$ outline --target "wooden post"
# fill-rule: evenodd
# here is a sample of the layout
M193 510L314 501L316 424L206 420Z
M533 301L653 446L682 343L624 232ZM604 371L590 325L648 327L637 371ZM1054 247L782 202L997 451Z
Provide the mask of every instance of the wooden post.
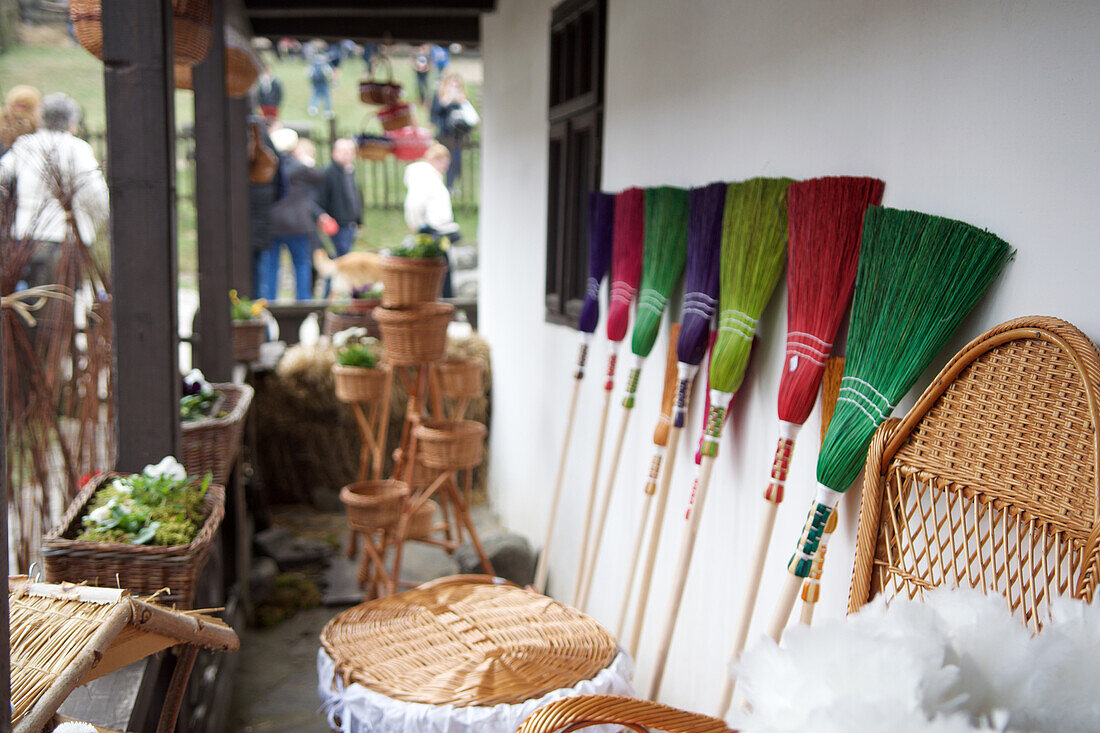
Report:
M253 291L250 211L249 202L249 177L247 125L249 114L248 97L229 99L228 113L227 150L229 190L230 274L230 287L250 297Z
M197 328L199 338L195 348L196 364L208 379L215 382L230 381L233 365L229 294L231 278L230 185L228 143L228 101L225 88L225 41L224 36L225 2L215 2L210 49L204 60L193 68L196 166L195 200L197 223L199 310Z
M111 196L111 215L115 380L118 427L118 470L135 471L170 454L180 455L179 398L176 223L175 194L174 101L172 4L170 0L131 0L103 3L102 15L107 133L107 173Z
M0 497L3 501L3 516L5 521L0 522L0 555L6 573L10 574L8 550L8 527L9 497L7 481L6 448L7 443L5 390L0 389L0 451ZM10 700L10 635L8 597L5 593L0 603L0 618L2 622L3 639L0 643L0 702L4 699ZM0 705L0 733L11 733L10 706ZM0 328L0 384L3 384L5 364L3 359L4 347L2 328Z

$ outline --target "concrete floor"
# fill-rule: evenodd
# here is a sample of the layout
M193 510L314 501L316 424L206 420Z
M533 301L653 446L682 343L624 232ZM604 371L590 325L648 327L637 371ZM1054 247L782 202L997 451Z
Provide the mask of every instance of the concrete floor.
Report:
M248 629L241 636L240 665L234 684L232 720L233 730L252 733L328 733L329 727L318 711L321 702L317 692L316 654L320 646L319 635L325 624L349 605L321 606L301 613L269 629ZM421 582L456 573L458 569L453 559L440 548L412 541L406 546L402 575L404 580ZM336 558L328 576L339 586L336 594L355 595L354 584L355 563L348 561L341 555ZM483 505L473 509L475 524L481 537L485 538L503 530L487 506Z

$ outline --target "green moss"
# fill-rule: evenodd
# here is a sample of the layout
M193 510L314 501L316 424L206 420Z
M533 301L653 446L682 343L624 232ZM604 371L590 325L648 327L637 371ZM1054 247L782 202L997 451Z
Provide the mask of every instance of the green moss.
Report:
M192 482L180 489L164 491L163 482L151 482L148 488L137 487L129 494L114 487L113 482L100 488L89 504L83 522L84 529L75 539L85 541L172 546L189 544L197 535L205 520L204 501L208 479L201 482ZM134 519L109 528L100 528L86 516L93 511L107 505L113 500L118 504L130 502L132 507L127 516ZM141 527L137 520L144 520L140 524L146 526L157 525L151 539L143 543L138 540Z

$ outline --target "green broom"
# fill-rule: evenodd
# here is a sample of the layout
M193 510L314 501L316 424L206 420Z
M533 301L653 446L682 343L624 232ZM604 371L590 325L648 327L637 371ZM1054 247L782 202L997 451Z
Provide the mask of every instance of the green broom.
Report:
M785 178L757 178L728 187L723 227L719 325L719 334L712 351L710 408L702 446L702 457L693 504L684 534L649 692L649 699L657 699L691 561L696 537L717 452L727 405L743 380L759 318L772 295L784 268L787 248L787 190L793 180Z
M778 642L804 579L808 576L823 533L844 491L855 481L864 462L867 448L876 429L891 413L898 400L906 394L1014 253L1008 244L992 234L962 222L910 211L873 207L865 214L862 250L856 282L845 368L837 403L817 464L818 490L788 569L789 573L767 633Z
M588 539L589 555L581 563L582 577L579 594L575 600L576 607L584 611L592 583L629 421L635 402L635 396L642 368L655 343L668 299L680 279L686 261L687 245L687 222L689 210L689 193L686 189L664 186L645 189L645 238L643 269L631 346L637 360L627 376L621 421L609 465L609 471L596 522Z

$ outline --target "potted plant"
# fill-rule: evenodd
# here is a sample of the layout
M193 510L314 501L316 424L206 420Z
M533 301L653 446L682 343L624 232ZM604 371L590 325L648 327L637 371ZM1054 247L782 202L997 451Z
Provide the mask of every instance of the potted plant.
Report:
M266 308L266 301L262 299L253 300L239 296L236 290L230 290L231 318L233 326L233 342L234 360L238 362L251 362L258 358L260 345L264 342L266 335L266 327L263 318Z
M192 475L172 456L131 475L101 474L88 481L66 510L60 524L45 537L43 549L47 582L88 582L101 585L119 585L138 595L150 595L168 588L166 600L190 608L196 578L205 563L213 538L224 514L224 490L207 475L201 478Z
M254 391L250 385L229 383L210 384L199 369L193 369L184 377L180 409L182 428L182 462L189 475L211 474L215 483L224 484L240 450L245 420Z
M382 397L385 386L385 370L379 367L379 341L367 335L366 328L351 328L335 334L332 339L336 352L336 362L333 368L336 396L342 401L352 403L372 402Z
M390 307L436 301L440 296L447 267L447 259L438 241L430 235L418 234L409 237L400 245L385 251L381 260L382 280L384 288L382 295L382 307Z

